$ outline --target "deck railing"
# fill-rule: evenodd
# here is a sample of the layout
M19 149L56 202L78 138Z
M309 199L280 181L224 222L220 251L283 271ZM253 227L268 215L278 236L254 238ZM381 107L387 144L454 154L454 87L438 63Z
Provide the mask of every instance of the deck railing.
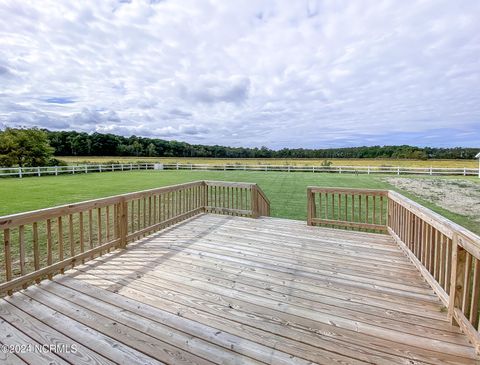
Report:
M16 289L52 276L78 264L104 254L115 248L122 248L131 242L202 212L210 212L240 216L257 217L261 215L269 215L269 203L261 189L256 184L204 181L187 183L120 195L78 203L0 217L0 240L3 244L0 250L0 264L4 269L0 275L0 294L9 293Z
M456 323L467 335L479 354L480 352L479 317L480 285L480 237L461 226L439 215L417 203L393 191L388 191L389 209L388 231L417 267L448 309L448 316L452 323Z
M345 228L345 227L356 228L386 232L387 194L386 190L340 188L307 187L307 199L308 203L307 214L307 223L310 225L320 225Z
M460 326L480 354L479 314L480 308L480 237L470 231L394 191L380 190L308 187L307 191L307 224L315 225L388 232L397 242L400 247L422 274L448 310L448 316L451 322Z

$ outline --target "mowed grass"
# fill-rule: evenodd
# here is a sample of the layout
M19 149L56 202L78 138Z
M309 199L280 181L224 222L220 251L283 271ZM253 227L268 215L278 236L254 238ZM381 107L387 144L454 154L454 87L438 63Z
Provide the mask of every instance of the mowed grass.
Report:
M394 159L239 159L205 158L153 157L137 157L103 156L99 157L91 156L59 156L58 158L71 164L92 163L104 163L112 161L117 161L121 163L132 163L138 161L158 162L165 163L210 164L238 164L242 165L246 164L267 165L317 166L320 166L324 160L331 161L333 166L382 166L405 167L416 167L471 168L478 168L478 161L474 160L416 160Z
M377 188L394 189L452 220L479 234L478 223L464 216L447 211L429 202L397 189L382 180L382 176L376 175L366 175L315 173L260 172L238 171L217 172L201 171L139 171L96 173L85 175L64 175L60 176L0 179L0 216L59 205L141 190L198 180L215 180L258 183L271 201L272 216L291 219L306 220L306 186L319 186L365 188ZM470 179L476 182L476 177Z

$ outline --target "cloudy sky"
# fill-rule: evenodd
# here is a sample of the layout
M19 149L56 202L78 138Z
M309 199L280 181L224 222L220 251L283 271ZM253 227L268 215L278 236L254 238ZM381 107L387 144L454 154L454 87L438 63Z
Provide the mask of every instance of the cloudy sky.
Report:
M406 144L440 146L480 146L480 0L367 1L359 0L304 1L218 0L113 1L109 0L75 1L0 1L0 126L36 126L62 130L95 131L183 140L191 143L280 147L319 147L385 144Z

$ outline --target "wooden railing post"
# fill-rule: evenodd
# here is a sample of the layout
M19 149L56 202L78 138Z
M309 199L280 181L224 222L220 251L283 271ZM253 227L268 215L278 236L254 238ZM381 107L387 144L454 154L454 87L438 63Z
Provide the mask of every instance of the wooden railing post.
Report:
M118 226L117 230L119 235L119 248L125 248L127 243L128 227L128 205L126 200L123 197L118 204L117 213L118 211Z
M204 181L202 181L201 189L203 189L202 192L202 202L203 212L207 212L208 200L208 186L206 182Z
M307 225L312 226L313 224L313 220L316 216L316 207L314 199L314 193L311 188L307 188Z
M451 267L450 290L448 312L448 317L451 323L457 325L454 315L455 308L461 308L464 288L466 259L466 250L458 245L458 234L454 232L452 240L452 262Z
M251 188L251 202L252 218L258 218L259 216L259 207L257 186L256 185L252 185Z

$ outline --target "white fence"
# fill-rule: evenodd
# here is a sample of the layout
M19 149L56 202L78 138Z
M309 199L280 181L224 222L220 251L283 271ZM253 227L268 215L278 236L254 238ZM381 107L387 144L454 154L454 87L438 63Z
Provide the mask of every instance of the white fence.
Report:
M67 166L49 167L7 168L0 168L0 177L17 177L53 175L119 171L144 170L191 170L214 171L268 171L330 173L381 174L410 175L414 174L425 175L445 175L480 176L479 169L475 168L449 168L427 167L398 167L376 166L299 166L277 165L250 165L228 164L169 164L147 163L141 163L139 164L106 164Z
M403 174L442 175L455 175L472 176L479 175L479 169L475 168L468 168L464 167L460 168L415 167L400 167L378 166L302 166L280 165L239 165L235 164L231 165L225 164L221 165L207 164L163 164L164 169L191 170L229 171L272 171L295 172L314 172L341 173L368 174L394 174L399 175Z
M20 178L30 176L40 176L51 175L72 174L89 173L100 172L123 171L155 169L154 168L156 164L143 163L145 164L107 164L66 166L38 167L24 167L0 168L0 177L18 177Z

